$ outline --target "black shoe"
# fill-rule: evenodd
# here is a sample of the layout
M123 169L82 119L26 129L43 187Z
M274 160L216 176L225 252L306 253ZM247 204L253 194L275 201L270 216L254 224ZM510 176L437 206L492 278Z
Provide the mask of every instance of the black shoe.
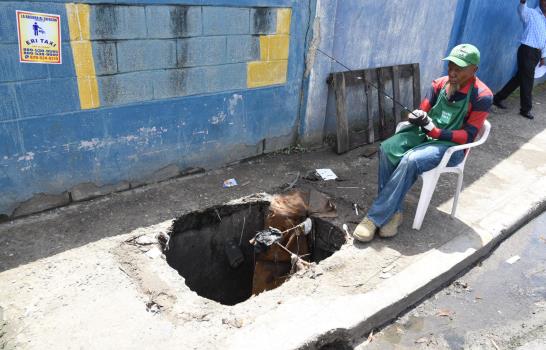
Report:
M502 109L507 109L508 107L501 102L502 101L496 100L494 97L493 101L493 105L494 105L499 108Z
M520 115L526 118L531 120L535 118L534 117L530 112L520 112Z

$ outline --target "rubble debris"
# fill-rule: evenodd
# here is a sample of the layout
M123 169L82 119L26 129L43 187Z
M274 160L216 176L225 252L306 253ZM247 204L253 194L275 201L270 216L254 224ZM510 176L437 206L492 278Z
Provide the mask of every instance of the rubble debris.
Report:
M136 238L135 243L139 245L150 245L156 243L157 243L156 239L152 237L145 235L143 235Z
M170 236L166 233L162 231L158 233L156 237L161 247L164 252L168 251L169 248L169 244Z
M146 303L146 311L147 311L153 314L157 314L160 313L162 307L152 300L150 300L150 301Z
M428 344L430 343L430 339L426 337L422 337L416 340L415 341L416 344L426 344L424 343Z
M463 289L468 289L468 283L467 283L463 281L455 281L454 284L455 287L459 287Z
M314 181L313 182L321 180L320 176L317 174L315 170L311 170L307 172L305 176L302 178L310 181Z
M312 216L324 218L333 218L337 217L337 212L335 204L331 201L329 197L315 190L311 190L309 194L308 215Z
M238 318L233 318L227 319L229 318L223 318L222 320L222 324L225 324L235 328L242 328L244 324L244 322L242 319Z
M448 309L441 309L437 312L436 316L443 317L450 317L448 318L452 319L454 312Z
M155 246L149 250L145 253L145 255L152 259L154 259L162 256L162 251L156 246Z

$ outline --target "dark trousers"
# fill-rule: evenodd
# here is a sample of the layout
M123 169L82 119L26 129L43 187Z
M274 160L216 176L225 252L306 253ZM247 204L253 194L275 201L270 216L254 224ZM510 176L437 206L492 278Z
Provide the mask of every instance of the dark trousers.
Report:
M517 65L518 69L515 75L494 97L496 101L501 101L508 97L514 90L520 87L520 110L523 114L532 110L532 92L534 81L535 68L541 59L541 51L521 43L517 53Z

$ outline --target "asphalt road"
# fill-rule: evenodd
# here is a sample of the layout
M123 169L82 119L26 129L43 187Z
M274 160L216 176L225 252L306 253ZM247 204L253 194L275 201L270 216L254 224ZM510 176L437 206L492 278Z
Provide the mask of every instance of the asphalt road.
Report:
M546 213L543 213L503 242L490 256L452 284L425 301L371 337L356 349L495 349L509 349L542 350L546 349Z

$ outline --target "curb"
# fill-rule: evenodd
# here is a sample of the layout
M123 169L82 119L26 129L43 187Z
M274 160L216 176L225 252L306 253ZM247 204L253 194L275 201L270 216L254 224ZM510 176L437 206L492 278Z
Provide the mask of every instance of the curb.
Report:
M444 287L473 266L477 262L490 254L499 244L532 219L546 209L546 198L542 198L532 204L525 214L506 224L505 227L493 233L480 233L466 229L453 239L437 249L431 250L420 259L367 293L340 297L296 298L282 305L279 309L259 317L256 323L231 337L226 344L225 349L258 348L263 350L286 349L314 350L325 349L352 349L365 341L372 330L382 327L418 303ZM264 324L276 324L273 332ZM279 334L285 335L281 340Z
M371 315L353 328L344 330L340 329L327 333L299 348L303 350L309 350L320 349L326 346L336 344L340 345L344 343L350 347L365 341L369 333L375 329L380 328L389 323L395 318L401 315L414 306L444 288L470 269L477 263L486 258L504 241L519 229L546 210L546 197L543 200L533 205L524 216L517 219L506 228L502 230L486 244L461 258L459 262L453 261L447 264L452 266L444 272L432 278L429 283L425 284L397 300L390 300L384 308ZM449 251L452 247L466 244L472 250L473 240L465 234L443 245L440 250L445 249ZM412 265L445 263L437 260L429 261L433 256L427 255ZM377 288L380 290L392 284L387 282ZM410 265L406 270L412 269ZM345 339L340 338L341 334ZM404 270L399 275L404 274Z

